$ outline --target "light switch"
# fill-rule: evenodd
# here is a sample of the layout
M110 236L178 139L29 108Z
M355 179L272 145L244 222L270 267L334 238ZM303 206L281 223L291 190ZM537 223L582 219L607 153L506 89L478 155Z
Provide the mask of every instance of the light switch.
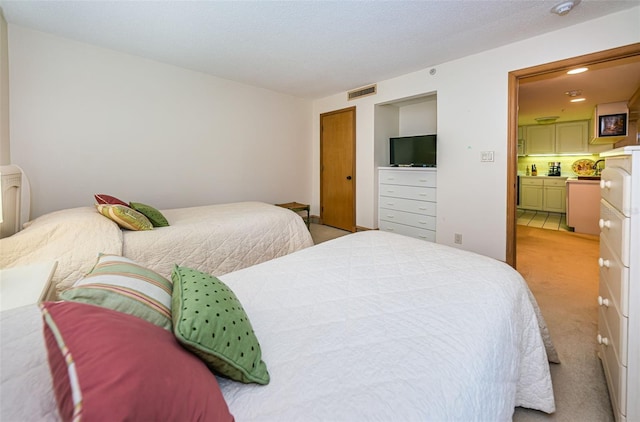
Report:
M481 154L481 162L494 162L494 151L482 151Z

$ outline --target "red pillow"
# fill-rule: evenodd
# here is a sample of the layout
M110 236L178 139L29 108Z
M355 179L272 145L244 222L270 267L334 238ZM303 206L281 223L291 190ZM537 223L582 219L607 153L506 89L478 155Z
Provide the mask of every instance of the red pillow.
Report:
M148 421L170 420L175 421L233 421L216 379L203 362L180 346L172 333L137 317L97 306L74 302L46 302L41 305L44 321L44 331L50 367L60 415L66 421L75 419L121 421L127 420Z
M109 195L103 194L95 194L94 197L96 200L98 204L117 205L123 205L129 208L130 208L129 204L115 197Z

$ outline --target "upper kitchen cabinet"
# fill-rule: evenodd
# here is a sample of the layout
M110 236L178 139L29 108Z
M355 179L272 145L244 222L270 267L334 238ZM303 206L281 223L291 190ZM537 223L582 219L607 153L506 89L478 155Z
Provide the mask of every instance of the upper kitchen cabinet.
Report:
M525 126L525 151L527 155L534 154L569 154L590 153L588 140L589 132L589 121L573 121L561 123L542 125Z
M575 121L573 122L559 123L555 125L556 127L556 152L559 153L589 152L588 149L589 121Z
M525 126L525 152L527 155L532 154L542 154L555 153L555 139L556 135L555 130L555 125L538 125L534 126Z

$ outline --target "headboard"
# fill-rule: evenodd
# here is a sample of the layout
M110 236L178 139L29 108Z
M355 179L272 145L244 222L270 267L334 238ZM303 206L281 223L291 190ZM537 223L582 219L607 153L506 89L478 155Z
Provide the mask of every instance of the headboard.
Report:
M30 206L30 192L28 180L21 168L15 165L9 165L5 166L0 166L0 185L1 189L0 202L0 238L10 236L17 232L22 228L23 224L29 220Z

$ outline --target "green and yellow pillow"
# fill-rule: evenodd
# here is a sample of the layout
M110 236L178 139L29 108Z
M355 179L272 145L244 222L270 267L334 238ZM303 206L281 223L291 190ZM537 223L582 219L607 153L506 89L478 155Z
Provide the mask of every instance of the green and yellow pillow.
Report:
M127 206L116 204L96 204L96 207L99 213L117 223L121 227L127 229L136 231L145 230L152 230L153 226L147 217L141 213Z

